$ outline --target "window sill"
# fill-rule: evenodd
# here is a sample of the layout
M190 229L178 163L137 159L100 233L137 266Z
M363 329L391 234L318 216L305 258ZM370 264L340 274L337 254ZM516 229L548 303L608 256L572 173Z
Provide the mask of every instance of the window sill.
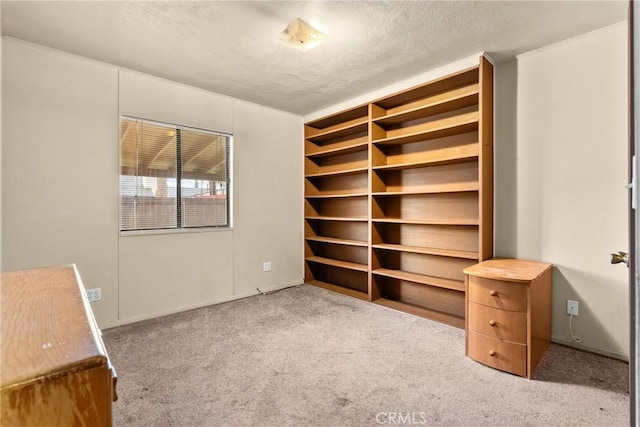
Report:
M145 236L156 235L179 234L205 233L216 232L228 232L233 231L233 227L202 227L198 228L192 228L170 229L146 230L124 231L119 232L120 237L126 237Z

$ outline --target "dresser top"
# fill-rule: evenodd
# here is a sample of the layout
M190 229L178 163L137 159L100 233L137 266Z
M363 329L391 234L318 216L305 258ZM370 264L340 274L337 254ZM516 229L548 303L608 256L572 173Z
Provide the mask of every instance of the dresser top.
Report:
M547 270L551 268L553 264L533 261L514 259L491 259L469 267L464 269L464 273L474 276L486 278L517 282L529 282L536 279Z
M86 369L107 363L106 352L102 346L97 327L91 313L88 300L84 296L84 290L75 266L71 266L44 268L4 273L0 276L1 318L0 365L0 381L2 389L63 374L70 370Z

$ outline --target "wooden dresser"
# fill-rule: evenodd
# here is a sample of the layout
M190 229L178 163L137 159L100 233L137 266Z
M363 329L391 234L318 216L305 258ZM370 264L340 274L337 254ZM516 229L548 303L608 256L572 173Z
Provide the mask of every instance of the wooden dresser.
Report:
M521 376L531 377L535 368L545 353L550 343L551 333L551 270L552 264L514 259L492 259L464 269L466 288L466 355L471 358L486 365Z
M1 313L1 336L0 387L1 400L0 425L5 426L83 425L90 426L110 426L112 422L112 401L116 401L115 386L115 372L109 360L77 270L74 265L3 273L0 277Z

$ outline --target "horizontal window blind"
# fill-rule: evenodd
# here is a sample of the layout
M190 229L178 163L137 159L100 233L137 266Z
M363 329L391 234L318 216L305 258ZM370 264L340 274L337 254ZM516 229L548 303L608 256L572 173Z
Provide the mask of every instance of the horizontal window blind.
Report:
M188 129L183 129L181 133L181 177L182 221L183 227L223 226L228 224L227 194L229 150L229 136Z
M120 227L122 231L204 227L229 227L230 163L231 135L126 117L122 117L120 127Z

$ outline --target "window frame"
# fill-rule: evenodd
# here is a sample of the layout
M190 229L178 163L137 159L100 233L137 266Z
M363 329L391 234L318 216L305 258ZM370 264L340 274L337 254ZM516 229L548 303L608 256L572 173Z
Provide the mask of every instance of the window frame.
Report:
M190 233L229 231L233 229L233 158L234 136L230 133L159 121L130 115L120 114L118 120L118 228L120 236L129 236ZM121 185L122 175L122 150L120 129L124 120L131 120L182 131L184 130L207 133L225 137L227 141L227 148L226 157L227 161L226 174L226 225L209 225L185 227L182 223L180 204L182 201L180 184L183 179L193 179L180 177L178 173L181 169L178 165L182 155L181 143L176 145L176 195L175 199L176 207L176 227L123 230L121 217L122 201L122 189Z

